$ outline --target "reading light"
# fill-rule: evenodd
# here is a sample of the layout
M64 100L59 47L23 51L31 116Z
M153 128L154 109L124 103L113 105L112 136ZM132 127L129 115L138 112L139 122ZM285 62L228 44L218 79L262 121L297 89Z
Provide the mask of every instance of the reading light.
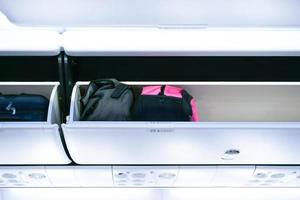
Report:
M131 176L134 178L145 178L146 176L146 174L142 173L135 173Z
M282 173L278 173L276 174L272 174L271 177L272 178L278 179L286 177L284 176L286 175Z
M2 177L8 179L12 179L18 177L16 175L9 173L6 173L2 174Z
M171 179L175 177L176 175L173 173L161 173L163 174L159 174L159 178L167 179Z
M43 179L47 177L43 174L39 173L32 173L28 175L30 178L35 179Z
M268 177L268 175L264 173L257 173L255 176L256 178L263 179Z
M117 179L118 178L123 178L121 179L127 178L127 174L123 173L119 173L115 175Z

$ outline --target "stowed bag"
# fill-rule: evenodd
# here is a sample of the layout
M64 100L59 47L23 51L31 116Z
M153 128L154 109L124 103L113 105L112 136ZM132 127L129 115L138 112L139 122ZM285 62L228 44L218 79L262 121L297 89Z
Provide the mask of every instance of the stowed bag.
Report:
M91 81L87 89L85 96L81 100L82 111L81 114L81 120L86 121L123 121L130 120L130 114L131 108L133 101L133 95L131 89L126 85L121 83L114 79L101 79L99 80Z
M1 95L0 93L0 121L46 121L47 119L49 101L46 97L39 95L28 94L12 95Z
M167 86L147 86L143 87L141 93L137 98L133 112L133 120L138 121L198 121L198 115L195 101L192 96L188 94L185 90L179 87L170 86L166 85Z

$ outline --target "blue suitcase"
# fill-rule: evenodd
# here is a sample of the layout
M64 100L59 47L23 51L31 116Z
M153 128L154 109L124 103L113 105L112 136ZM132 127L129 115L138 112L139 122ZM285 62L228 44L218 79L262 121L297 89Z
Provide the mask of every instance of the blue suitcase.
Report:
M47 117L48 111L49 100L45 97L41 95L26 94L14 95L1 95L0 93L0 121L47 121Z

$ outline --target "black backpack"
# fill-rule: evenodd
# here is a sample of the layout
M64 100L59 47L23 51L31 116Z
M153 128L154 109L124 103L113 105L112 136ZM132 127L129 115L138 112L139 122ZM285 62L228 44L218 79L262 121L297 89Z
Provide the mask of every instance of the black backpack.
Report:
M133 94L131 90L128 85L123 84L114 79L98 79L90 82L85 95L81 99L81 107L82 105L81 114L81 121L125 121L130 120L130 115L131 107L133 103Z
M137 97L134 108L133 107L132 117L134 121L198 121L198 114L195 101L191 95L185 90L179 87L172 86L166 85L159 85L157 86L144 86L140 92L140 95Z

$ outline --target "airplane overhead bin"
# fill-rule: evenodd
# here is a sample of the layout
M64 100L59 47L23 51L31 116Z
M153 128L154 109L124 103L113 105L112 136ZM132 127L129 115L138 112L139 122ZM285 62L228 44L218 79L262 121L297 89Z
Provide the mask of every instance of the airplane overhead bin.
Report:
M300 198L300 159L299 155L300 127L300 42L299 15L300 3L294 0L240 1L205 0L179 1L106 1L55 0L43 2L33 0L21 0L17 2L2 0L0 6L0 95L7 97L12 95L31 94L43 96L49 101L46 120L42 121L0 121L0 200L47 199L61 200L74 199L133 199L190 200L203 198L208 200L237 199L251 200L256 199L295 200ZM80 121L81 106L80 99L84 94L90 81L97 78L114 78L135 88L152 85L171 85L181 87L195 98L198 112L199 122L124 121ZM10 100L1 105L6 113L18 114L19 109Z

